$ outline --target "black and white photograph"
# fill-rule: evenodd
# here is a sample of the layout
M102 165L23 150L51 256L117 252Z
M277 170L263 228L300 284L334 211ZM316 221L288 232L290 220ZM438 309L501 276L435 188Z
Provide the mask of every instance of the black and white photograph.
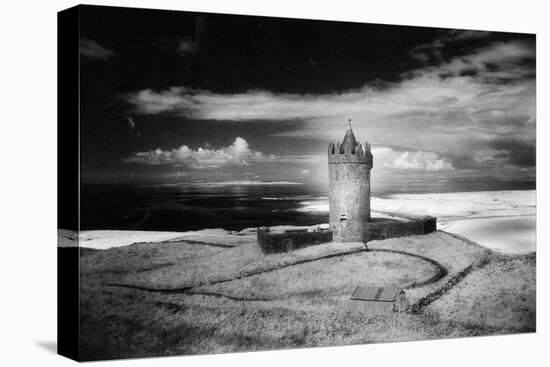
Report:
M536 37L533 33L265 16L82 5L58 12L58 353L83 361L344 346L531 333L537 332L536 271L537 192Z

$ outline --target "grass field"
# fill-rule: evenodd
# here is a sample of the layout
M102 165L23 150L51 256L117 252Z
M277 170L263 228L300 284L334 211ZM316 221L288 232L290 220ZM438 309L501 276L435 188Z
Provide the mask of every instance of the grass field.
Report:
M228 235L227 247L223 247L223 237L195 237L157 243L144 243L98 251L81 251L81 357L86 360L257 350L401 341L535 331L535 255L508 256L491 252L463 238L440 231L428 235L369 242L368 251L359 243L318 245L283 254L263 255L252 236ZM368 317L349 311L349 296L356 285L396 286L404 289L411 304L419 306L414 311Z

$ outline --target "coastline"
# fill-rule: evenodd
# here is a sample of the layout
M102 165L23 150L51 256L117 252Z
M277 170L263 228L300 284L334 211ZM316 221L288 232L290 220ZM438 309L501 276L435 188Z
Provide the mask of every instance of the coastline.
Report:
M522 254L536 251L535 239L536 207L536 190L511 190L509 191L492 191L424 194L399 194L372 198L371 207L374 216L401 215L430 215L438 218L438 229L461 235L485 247L501 252ZM59 247L81 246L96 249L105 249L125 246L140 242L159 242L168 241L183 237L222 236L235 232L218 228L195 231L169 232L149 231L90 230L80 232L78 239L74 232L60 229L58 233L59 239ZM309 212L328 212L328 203L323 198L315 201L304 201L298 211ZM250 234L251 229L245 229L239 232Z
M421 194L397 194L380 197L373 197L371 201L371 211L374 216L393 215L428 215L437 217L438 229L463 236L483 246L499 252L523 254L536 251L536 190L493 191ZM300 210L306 212L328 212L328 202L324 200L306 201Z

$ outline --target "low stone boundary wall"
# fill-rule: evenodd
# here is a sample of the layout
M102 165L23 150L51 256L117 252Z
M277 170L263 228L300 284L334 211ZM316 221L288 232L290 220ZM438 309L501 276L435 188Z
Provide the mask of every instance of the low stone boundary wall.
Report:
M425 216L423 217L410 217L399 220L376 221L368 223L369 241L408 236L413 235L422 235L437 231L437 218L429 216Z
M290 230L283 232L271 232L268 227L261 227L257 229L257 240L263 252L268 253L288 252L295 249L322 243L332 242L333 232L328 230L308 231L307 229L297 230Z
M261 227L257 229L257 240L263 252L267 254L274 253L288 252L299 248L333 241L333 232L329 230L319 230L297 229L282 231L271 231L269 227ZM403 217L396 219L379 219L368 223L369 241L408 236L413 235L422 235L437 231L437 218L429 216L422 217Z

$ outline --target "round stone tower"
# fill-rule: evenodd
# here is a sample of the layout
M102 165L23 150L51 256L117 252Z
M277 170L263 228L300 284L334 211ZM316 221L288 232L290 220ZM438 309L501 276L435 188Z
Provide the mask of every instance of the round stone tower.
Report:
M331 142L328 149L329 179L329 217L330 227L333 232L333 238L335 242L368 242L368 221L370 221L370 171L373 165L373 159L368 142L363 146L357 142L350 123L346 132L343 142L335 144Z

